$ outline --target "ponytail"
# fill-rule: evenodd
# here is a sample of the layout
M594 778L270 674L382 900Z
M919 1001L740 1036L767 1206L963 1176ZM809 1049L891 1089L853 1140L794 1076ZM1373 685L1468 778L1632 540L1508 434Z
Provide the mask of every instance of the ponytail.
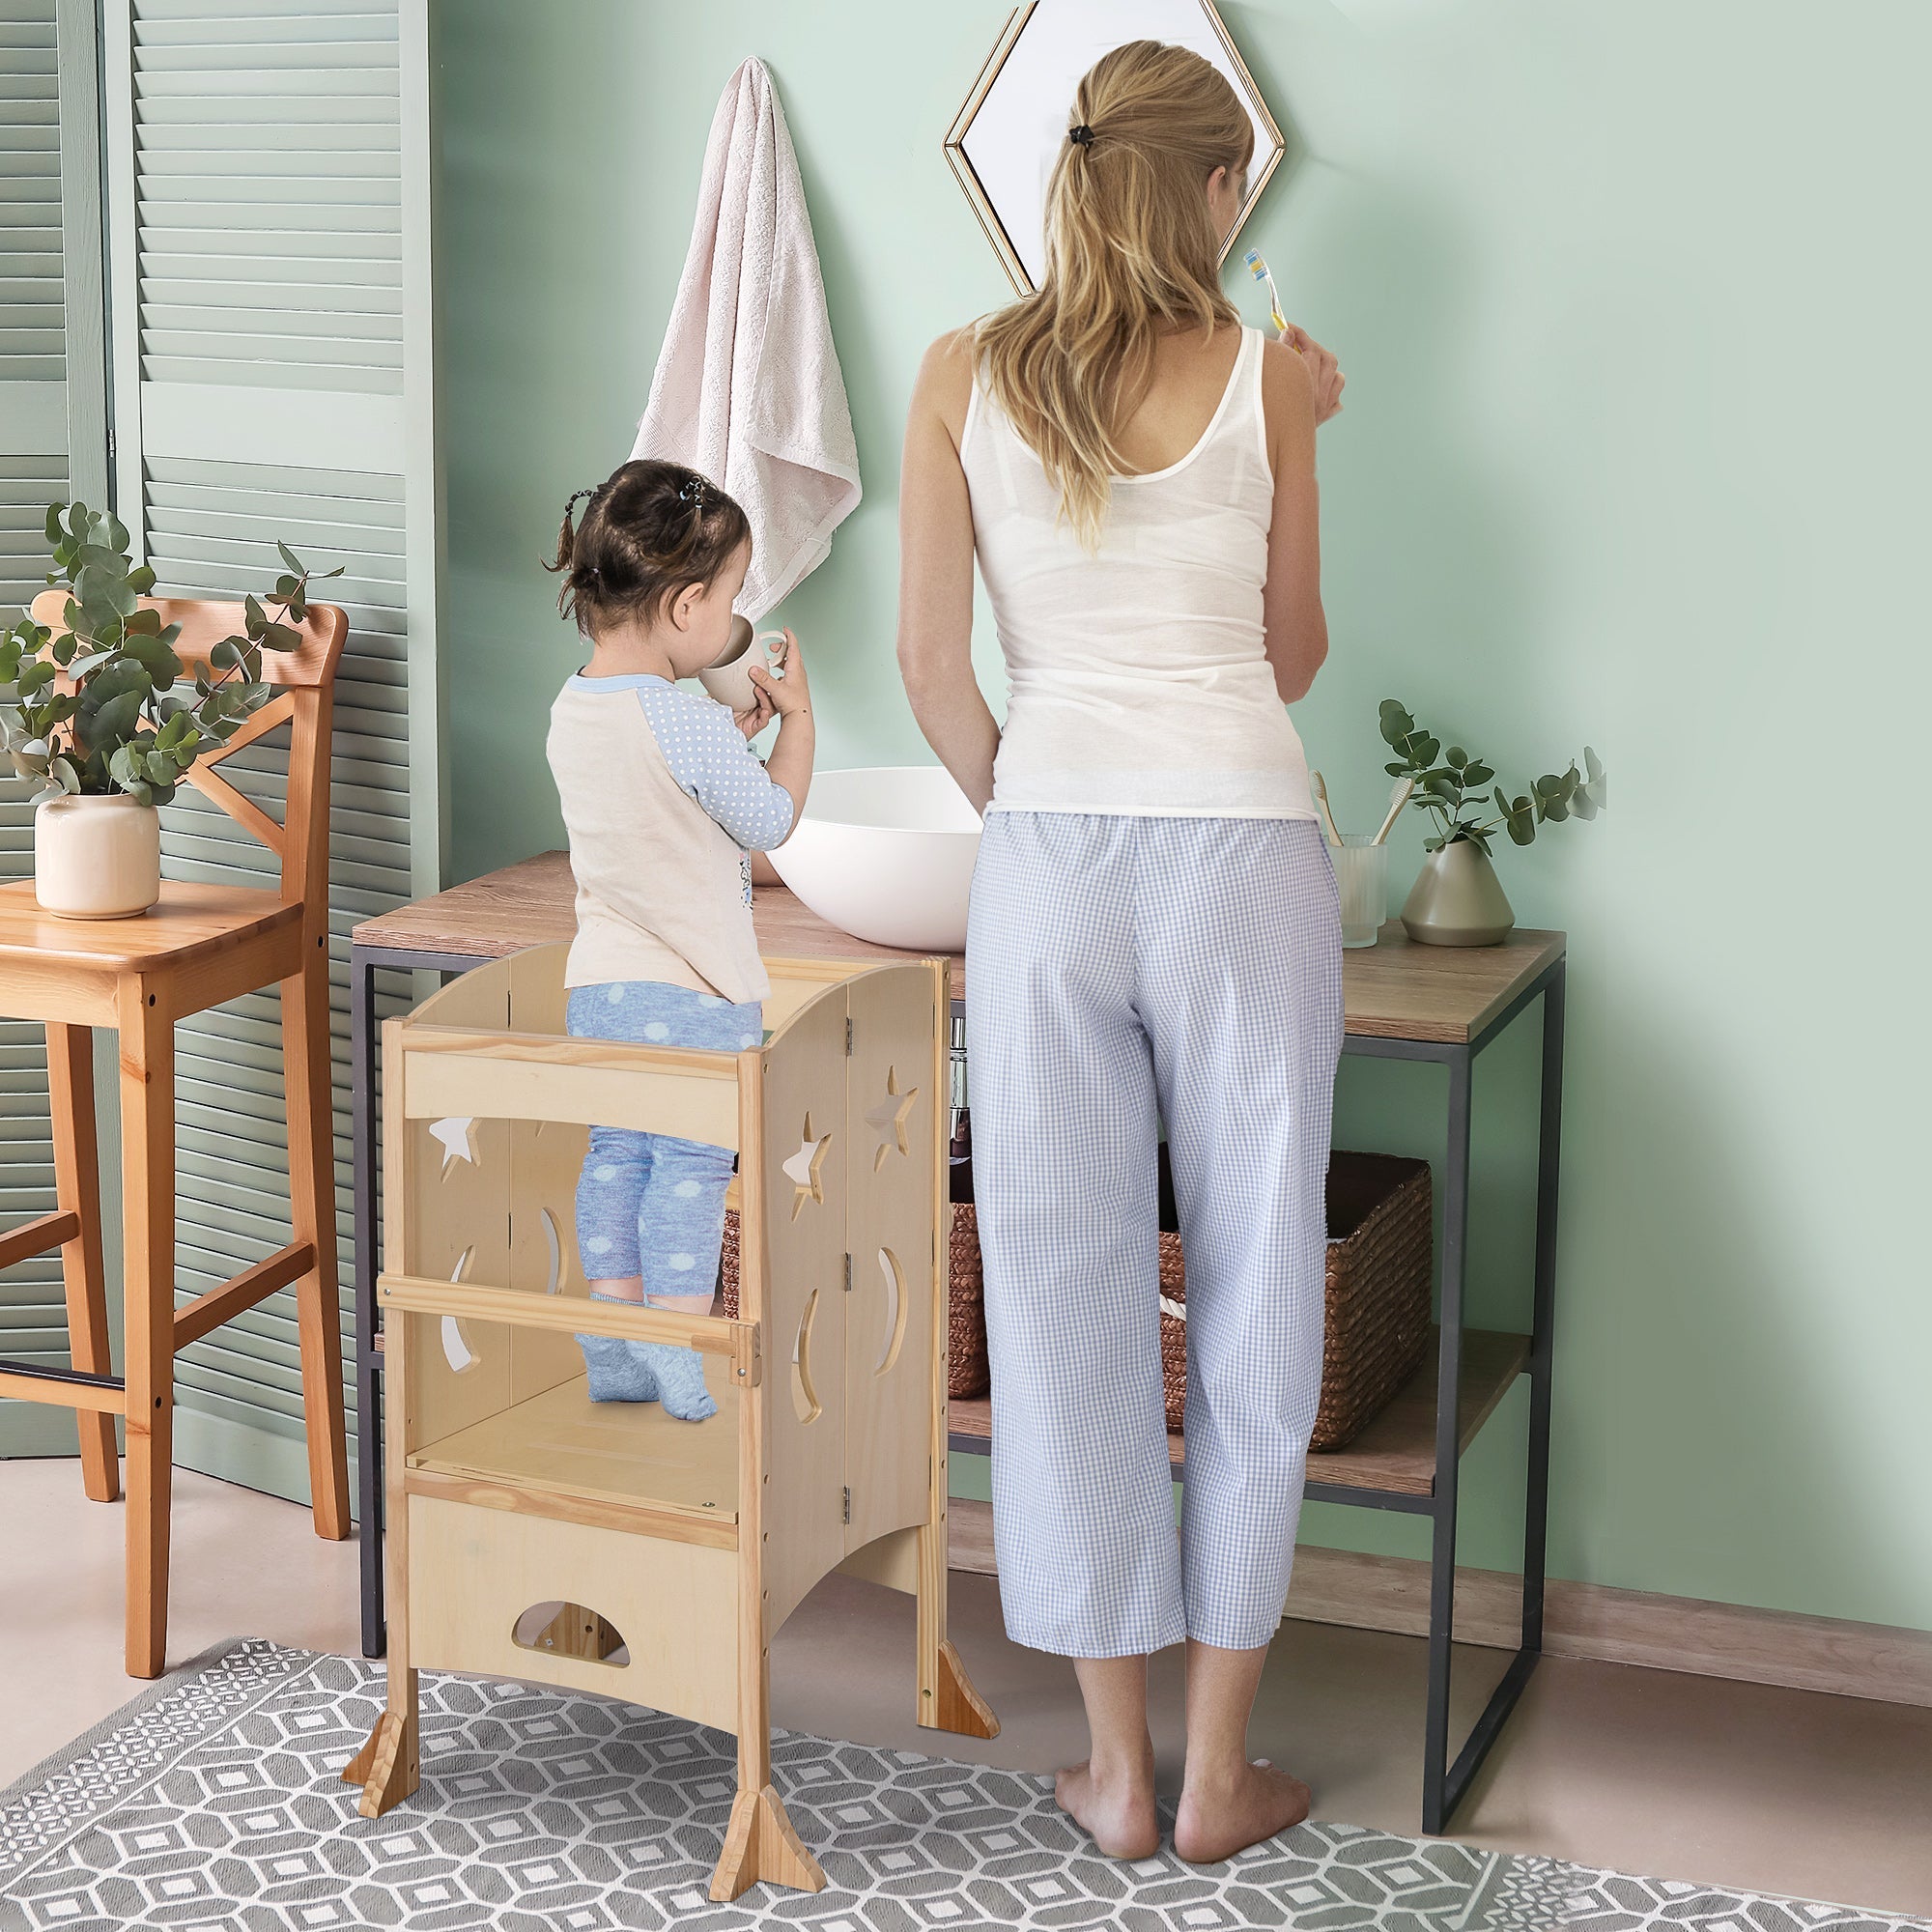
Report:
M1140 40L1112 50L1081 79L1071 125L1052 172L1047 194L1047 267L1040 290L984 320L976 330L976 348L993 396L1060 491L1063 513L1089 550L1098 548L1114 473L1127 469L1117 437L1151 383L1156 340L1166 328L1237 324L1239 316L1219 286L1220 242L1206 198L1207 180L1221 166L1238 174L1253 156L1253 126L1233 88L1207 59L1185 48Z

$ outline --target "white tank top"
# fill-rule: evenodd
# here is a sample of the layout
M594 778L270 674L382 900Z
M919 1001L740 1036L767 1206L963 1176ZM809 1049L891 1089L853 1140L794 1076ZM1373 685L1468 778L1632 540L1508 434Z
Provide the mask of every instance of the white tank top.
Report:
M1209 425L1189 454L1161 470L1114 478L1098 554L1086 551L1060 513L1059 493L1000 407L976 380L960 444L981 576L992 604L1011 689L990 809L1147 815L1314 818L1304 754L1264 656L1263 598L1273 491L1263 412L1261 332L1245 328L1229 383Z

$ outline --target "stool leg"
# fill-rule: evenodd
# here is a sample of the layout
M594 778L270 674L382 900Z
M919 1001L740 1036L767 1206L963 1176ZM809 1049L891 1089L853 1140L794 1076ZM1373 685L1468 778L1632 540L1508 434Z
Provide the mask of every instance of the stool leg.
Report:
M127 1482L127 1670L134 1677L157 1677L165 1660L171 1499L174 1331L174 1047L172 1014L157 1010L139 980L124 982L119 1021L124 1200Z
M327 967L326 948L317 945L302 972L280 982L293 1237L315 1245L316 1266L297 1286L308 1460L315 1533L330 1540L346 1539L351 1531L341 1356ZM375 1428L374 1418L363 1418L363 1427Z
M758 1566L742 1566L740 1588L748 1593L740 1607L737 1734L738 1787L708 1896L715 1902L729 1902L759 1881L806 1891L821 1890L826 1882L823 1871L798 1836L771 1781L769 1693L769 1658Z
M1000 1722L974 1686L956 1650L947 1635L949 1579L945 1518L942 1512L937 1520L918 1527L917 1653L918 1699L917 1722L922 1725L985 1740L999 1736Z
M71 1363L84 1374L111 1374L100 1224L100 1208L91 1028L51 1022L46 1027L46 1051L58 1207L77 1217L80 1233L61 1250ZM90 1499L111 1503L119 1497L119 1462L113 1416L103 1412L76 1410L84 1492Z

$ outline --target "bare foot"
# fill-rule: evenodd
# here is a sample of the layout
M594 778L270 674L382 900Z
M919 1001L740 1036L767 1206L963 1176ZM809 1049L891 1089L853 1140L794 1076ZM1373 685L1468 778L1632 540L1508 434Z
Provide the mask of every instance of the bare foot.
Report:
M1061 1770L1055 1776L1056 1803L1088 1833L1100 1853L1113 1859L1134 1861L1151 1857L1160 1847L1160 1833L1155 1808L1151 1750L1137 1776L1103 1781L1096 1777L1090 1762Z
M1179 1858L1193 1864L1218 1863L1300 1823L1308 1814L1312 1795L1305 1784L1263 1760L1242 1765L1234 1776L1196 1778L1191 1766L1177 1812L1173 1845Z

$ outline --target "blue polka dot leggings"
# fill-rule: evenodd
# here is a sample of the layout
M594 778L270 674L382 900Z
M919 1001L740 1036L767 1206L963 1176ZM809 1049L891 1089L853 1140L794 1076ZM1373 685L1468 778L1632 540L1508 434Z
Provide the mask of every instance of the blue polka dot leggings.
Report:
M727 1186L735 1158L730 1150L676 1137L593 1125L577 1193L576 1217L580 1263L589 1281L642 1277L646 1296L709 1295L717 1279ZM573 1037L734 1052L757 1046L763 1035L760 1004L736 1004L671 983L641 981L590 985L570 991L566 1026Z

